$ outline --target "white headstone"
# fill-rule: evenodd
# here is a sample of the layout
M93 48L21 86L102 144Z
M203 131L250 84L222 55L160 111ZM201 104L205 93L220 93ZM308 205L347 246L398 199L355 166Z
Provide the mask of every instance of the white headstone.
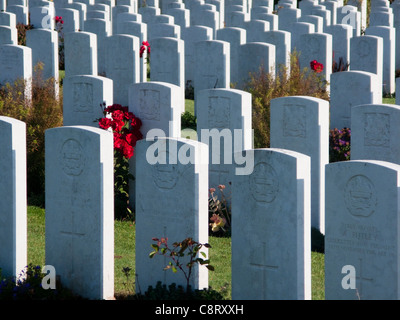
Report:
M120 27L118 34L125 34L137 37L139 38L139 43L140 45L147 40L147 24L135 21L125 21L117 25ZM140 59L140 82L147 82L147 77L147 51L145 51Z
M275 46L275 74L278 75L280 70L281 70L281 66L285 66L289 74L290 70L290 64L291 42L291 33L286 31L278 30L274 30L264 33L264 42L271 44Z
M2 173L2 177L0 181L0 191L3 195L0 199L0 240L1 244L0 253L0 264L3 277L18 277L27 264L27 204L26 169L26 123L9 117L0 116L0 148L2 151L0 154L0 169Z
M360 105L352 107L351 112L351 160L380 160L400 164L400 149L397 142L400 136L400 132L397 125L400 115L400 106L391 104L371 104L367 105Z
M14 13L2 11L0 13L0 25L2 25L12 27L16 27L16 16Z
M220 28L222 29L217 30L217 40L221 40L230 43L230 83L237 83L239 80L239 67L240 63L239 58L239 50L240 46L246 43L246 30L244 29L232 27Z
M16 27L0 26L0 45L10 44L14 45L18 45L18 35Z
M313 24L306 22L296 22L291 24L290 28L286 28L290 30L288 31L291 35L290 40L291 38L291 51L294 51L299 52L302 42L301 36L305 34L310 34L315 32L315 27Z
M194 82L193 80L194 88L195 112L197 115L198 109L196 98L198 92L203 89L222 88L229 88L230 84L230 44L227 42L219 40L212 40L208 41L198 41L194 46L195 57L194 64Z
M8 6L7 7L7 11L16 15L16 21L17 23L21 23L25 25L27 25L29 21L28 16L28 7L20 5L10 5Z
M189 237L202 244L208 243L208 149L206 145L200 142L192 140L168 138L161 138L155 141L142 139L136 143L136 167L138 168L135 179L137 186L136 203L136 267L135 272L140 280L140 285L145 291L150 285L154 287L159 280L167 286L173 283L181 285L186 289L186 280L181 271L174 273L170 270L164 271L167 263L163 257L156 256L150 259L149 254L151 250L152 238L168 238L168 244L171 245L175 242L179 242ZM208 287L208 268L195 264L192 269L192 273L189 283L193 289L202 289ZM179 161L178 153L183 151L191 157L185 162ZM176 206L176 202L183 197L185 201ZM185 257L180 259L185 266L188 261ZM203 252L208 256L208 250L202 248Z
M350 40L350 70L354 71L357 70L369 72L376 74L378 76L379 86L382 96L383 72L383 39L380 37L363 35L365 36L353 37Z
M105 39L109 37L112 33L110 21L103 19L87 19L84 26L86 32L94 33L97 37L97 45L98 67L98 74L104 76L105 72L106 54L106 48Z
M330 78L332 73L332 35L324 33L314 33L310 34L305 34L300 36L300 41L298 45L298 50L300 54L299 60L300 68L310 67L310 61L316 60L324 65L323 71L320 73L323 74L326 81L330 82Z
M342 58L344 63L350 63L350 42L353 37L352 27L348 25L338 24L327 26L326 31L327 33L332 35L332 52L333 50L332 59L333 62L339 63L340 58Z
M298 20L299 22L303 22L310 23L314 25L314 32L320 33L324 32L324 18L320 16L312 15L302 15ZM326 29L328 27L325 27L325 31Z
M398 225L399 219L399 182L400 166L389 162L369 160L342 161L326 165L326 222L325 245L325 299L330 300L398 300L400 295L399 281L398 264L399 249L398 245L399 233Z
M278 29L280 30L287 31L291 32L291 24L297 22L301 15L301 10L296 8L285 8L287 7L279 9L278 14Z
M138 37L122 34L124 35L114 35L105 39L106 57L106 62L105 69L106 77L112 79L114 84L113 88L114 92L113 97L115 103L124 106L128 106L129 96L129 86L134 83L138 83L140 79L139 50L140 51L139 41Z
M269 22L261 20L250 20L245 23L246 31L246 42L263 42L264 40L264 33L270 30L270 26Z
M127 5L119 5L112 7L112 30L113 34L117 33L117 26L119 18L119 14L124 13L129 13L133 14L134 12L134 8Z
M63 30L65 33L72 32L76 32L80 30L81 30L79 23L80 20L79 11L75 9L71 8L58 8L56 12L58 16L62 16L64 22L63 26Z
M242 150L250 149L253 147L252 134L252 102L251 94L247 92L235 89L207 89L199 92L197 98L199 109L197 113L197 129L199 140L209 146L209 187L217 189L220 184L225 185L224 194L231 195L231 184L233 181L235 172L233 154Z
M189 81L194 81L194 76L195 68L194 70L195 56L195 51L194 46L197 41L204 41L213 39L213 31L210 27L198 26L191 26L181 31L181 37L185 42L185 85Z
M353 36L360 36L361 34L361 12L357 11L357 7L349 5L344 5L346 6L341 6L337 8L337 24L344 24L351 25L353 29Z
M158 129L162 131L166 137L174 137L179 138L181 134L181 115L184 103L181 88L171 83L150 81L148 82L144 82L131 84L129 88L129 110L137 116L142 122L141 132L145 138L149 130Z
M235 175L232 187L232 266L232 300L296 300L311 299L311 258L310 193L310 160L308 156L289 150L271 148L265 149L245 150L242 154L253 153L254 159L254 171L249 175Z
M220 23L219 12L218 13L215 9L213 10L206 10L202 8L204 5L203 6L199 6L195 9L191 11L190 16L190 25L197 25L209 27L213 29L213 38L217 37L216 36L216 32L220 27L219 28Z
M32 29L26 31L26 45L32 49L32 63L33 69L39 62L43 63L43 67L42 74L44 80L47 80L53 77L54 83L55 96L58 96L59 90L59 66L58 43L58 34L56 31L44 29Z
M383 41L383 93L391 94L395 92L395 43L396 37L395 35L396 31L393 27L381 26L375 26L369 27L365 30L365 35L372 35L382 37Z
M179 39L181 38L181 31L180 26L172 24L162 23L151 23L153 24L148 24L148 28L149 26L147 37L150 44L151 45L153 39L157 38L168 37Z
M325 226L325 165L329 163L329 102L318 98L302 96L294 96L290 97L284 97L271 100L270 131L270 142L271 148L279 148L291 150L310 156L311 162L311 225L324 234Z
M46 204L46 235L45 258L46 264L54 266L61 282L77 294L90 299L112 299L114 295L114 236L113 165L113 134L103 129L84 126L75 126L49 129L45 134L45 140Z
M180 39L166 37L164 38L155 38L151 43L151 70L150 77L151 81L165 82L173 84L181 88L183 100L185 96L185 81L184 74L185 76L184 47L184 41ZM183 105L182 114L184 111L184 103Z
M182 8L169 8L166 12L166 14L174 17L174 22L175 24L180 26L181 28L181 32L184 28L188 28L190 25L190 12L188 9Z
M238 89L244 88L244 87L250 79L250 73L257 73L261 70L266 71L264 72L275 74L275 60L276 52L275 45L269 43L259 42L254 42L252 43L247 43L240 46L239 51L239 61L241 61L239 68L239 82Z
M377 75L369 72L361 71L346 71L344 72L340 72L332 73L330 81L330 129L337 128L337 129L350 128L351 122L351 108L356 105L365 104L378 104L382 103L382 97L379 82Z
M7 82L11 84L15 82L14 81L22 79L26 81L26 85L24 94L27 99L31 100L32 92L32 49L26 46L14 45L9 44L7 45L0 45L0 84L4 86Z
M104 117L101 104L105 103L105 106L109 106L113 104L113 80L99 76L89 75L76 75L74 76L64 78L63 85L63 125L66 126L82 125L91 126L98 128L98 122L94 120Z
M55 26L55 14L54 5L51 6L53 7L45 6L35 7L31 7L29 10L30 24L35 28L41 28L45 29L54 30Z
M94 33L88 32L69 32L64 35L65 69L65 76L84 75L98 75L97 54L98 50L97 45L97 37Z

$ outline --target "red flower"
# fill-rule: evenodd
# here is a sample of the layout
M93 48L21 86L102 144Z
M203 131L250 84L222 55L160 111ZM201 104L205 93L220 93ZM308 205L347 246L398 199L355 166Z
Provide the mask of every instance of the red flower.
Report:
M101 118L99 121L99 127L106 130L112 125L112 120L108 118Z
M113 128L114 149L118 151L122 156L129 159L133 156L135 146L137 141L143 138L140 128L142 124L141 120L132 113L127 106L122 106L118 104L115 104L108 106L104 109L104 118L99 119L99 127L103 129ZM108 116L111 115L111 118Z
M120 110L116 110L112 112L112 116L113 120L117 120L117 121L125 119L124 118L124 112Z
M314 60L310 62L310 66L312 70L318 73L322 72L323 70L323 64L318 62L319 61Z
M143 40L142 45L140 48L140 57L142 58L144 51L146 51L146 48L149 55L150 53L150 43L149 45L148 41L144 41Z

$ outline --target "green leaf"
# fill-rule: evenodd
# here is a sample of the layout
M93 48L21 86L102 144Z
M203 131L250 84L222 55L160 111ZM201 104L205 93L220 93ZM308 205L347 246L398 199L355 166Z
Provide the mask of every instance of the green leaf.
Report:
M211 271L214 271L215 270L213 266L209 265L206 265L206 268Z
M149 258L153 258L155 256L156 252L157 251L154 251L149 254Z
M175 266L172 266L172 270L175 274L177 271L177 270Z

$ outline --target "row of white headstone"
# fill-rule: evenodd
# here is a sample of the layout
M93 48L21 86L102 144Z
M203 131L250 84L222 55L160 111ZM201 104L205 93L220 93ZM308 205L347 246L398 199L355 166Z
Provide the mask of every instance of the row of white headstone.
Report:
M225 179L231 180L232 234L232 299L311 299L311 234L313 203L316 198L323 213L325 233L325 286L327 299L399 299L398 276L398 221L400 157L396 146L400 108L396 105L361 105L352 107L352 161L328 164L327 159L329 105L327 101L309 97L287 97L271 100L271 149L254 149L242 146L243 150L233 150L232 155L235 160L231 165L225 165ZM66 126L46 131L46 264L54 266L63 283L81 295L94 299L110 298L114 295L113 162L113 133L87 126ZM208 242L208 188L212 179L213 146L204 142L175 137L161 137L157 140L143 139L137 143L134 157L136 224L136 270L140 287L146 288L157 280L185 285L184 275L163 272L166 260L149 257L153 237L168 237L170 243L190 237L202 243ZM4 275L18 275L27 263L26 158L25 123L2 116L0 120L1 167L3 174L0 185L2 191L0 219L1 233L0 264ZM243 127L249 107L249 94L232 89L212 89L202 91L203 102L209 110L225 108L225 118L234 129ZM191 281L193 288L208 287L207 268L201 266L195 268ZM343 269L347 265L355 268L355 287L343 286ZM238 175L238 170L251 164L253 170ZM200 126L206 117L199 120Z
M85 18L84 34L67 36L68 32L78 32L78 27L68 30L67 25L75 25L65 14L66 50L67 57L66 75L81 74L104 75L122 83L115 86L126 93L120 98L126 104L127 99L125 83L146 81L146 58L138 59L138 53L141 41L150 40L153 50L152 60L155 65L158 61L162 67L152 66L153 75L151 80L171 82L183 87L189 79L197 90L215 87L226 87L235 82L238 88L242 88L249 71L257 70L262 62L266 71L276 71L280 64L289 66L289 53L294 49L301 51L300 62L301 66L309 66L310 61L315 59L324 64L324 76L329 82L332 62L342 57L345 62L350 62L350 69L376 73L384 93L395 93L395 70L398 64L395 59L398 31L398 2L388 7L388 2L373 2L369 28L365 28L365 36L360 36L361 22L351 26L352 19L343 13L358 12L355 6L342 6L341 1L327 1L318 5L316 0L304 0L299 3L300 9L280 3L278 14L272 14L271 4L260 6L254 2L252 9L253 15L243 19L243 23L227 23L227 28L213 27L206 23L188 21L184 26L175 25L175 18L168 10L180 10L187 13L188 17L201 17L206 16L205 12L220 12L211 4L200 2L189 5L177 1L167 4L171 7L162 14L158 2L137 8L137 4L112 6L115 10L115 19L105 18ZM27 34L28 47L33 49L32 65L40 61L45 62L46 69L45 74L58 79L56 49L57 51L56 34L46 33L41 29ZM2 12L1 44L16 44L15 18L11 18L14 13ZM224 8L235 7L243 11L226 10L224 17L234 14L245 14L243 1L237 1L242 2L242 6L226 2ZM194 48L194 42L215 40L204 49L210 52L196 55L200 48ZM320 16L324 10L329 13L338 12L327 22ZM56 10L72 10L79 19L86 16L76 9L60 7ZM108 9L105 3L87 4L78 3L89 7L93 5L102 6L104 11ZM257 10L266 10L263 14L272 16L264 21ZM372 18L379 15L388 16L387 21ZM118 28L111 28L111 22L118 22ZM177 26L179 31L170 31L170 26ZM121 65L130 72L121 73ZM29 79L30 71L26 70L24 76ZM45 11L37 20L44 20ZM169 38L160 44L159 38ZM121 50L112 50L117 44ZM31 8L47 8L43 5ZM122 6L126 11L117 11ZM11 79L0 79L1 83ZM76 51L76 44L82 49ZM77 3L66 3L65 5L73 5ZM362 20L356 15L356 21ZM195 75L195 71L203 73ZM130 61L132 66L126 64Z

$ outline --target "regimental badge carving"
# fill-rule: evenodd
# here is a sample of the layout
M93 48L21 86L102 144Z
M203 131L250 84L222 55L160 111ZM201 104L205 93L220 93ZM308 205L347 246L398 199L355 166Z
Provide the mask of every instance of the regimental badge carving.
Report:
M230 128L230 99L222 97L209 97L208 116L208 124L210 129L214 128L219 129Z
M283 136L290 137L295 137L306 138L306 111L304 106L298 105L284 105L283 110Z
M79 176L83 172L85 165L85 158L82 147L79 142L73 139L70 139L65 141L61 149L60 155L62 168L65 174L69 176Z
M160 121L160 92L155 90L144 89L140 90L139 97L139 108L140 118L145 120L149 120Z
M85 112L92 113L93 111L93 85L89 83L74 83L73 96L73 111L76 112Z
M272 166L266 163L262 162L254 166L254 170L250 177L250 187L251 193L253 197L257 202L261 202L270 203L274 201L279 191L279 181L276 172Z
M348 210L353 216L362 217L367 217L371 216L374 212L376 208L377 203L376 192L373 183L366 177L362 175L356 175L349 179L344 190L345 194L345 204Z
M390 115L381 113L366 113L364 116L364 146L386 147L390 147Z
M167 150L165 159L167 159L167 164L157 163L152 165L152 169L153 180L157 187L161 189L173 189L176 185L180 175L178 168L178 164L169 164L168 161L169 157L169 153Z
M371 52L371 46L369 42L367 40L363 39L359 41L359 45L357 50L355 51L357 52L359 57L366 57L370 56Z

